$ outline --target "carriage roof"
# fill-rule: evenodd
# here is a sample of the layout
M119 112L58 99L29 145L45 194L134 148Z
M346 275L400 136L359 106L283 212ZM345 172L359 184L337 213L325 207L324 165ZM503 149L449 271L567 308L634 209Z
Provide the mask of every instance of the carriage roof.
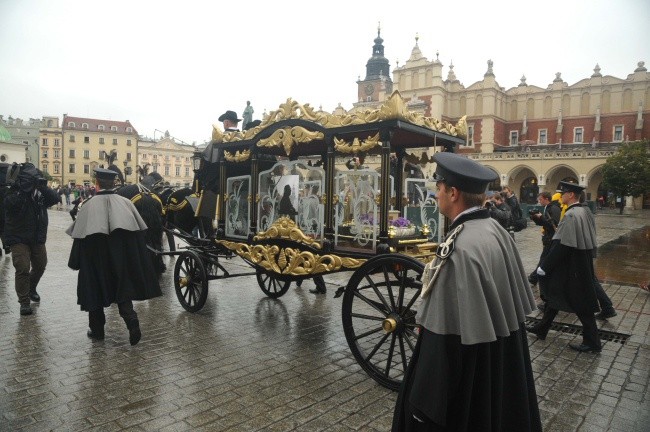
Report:
M391 148L416 148L438 146L448 147L464 143L467 130L465 117L461 118L455 125L450 123L409 111L406 102L396 90L388 100L377 109L359 111L346 115L338 115L315 110L308 104L302 105L290 98L275 111L271 112L257 127L241 132L222 132L217 126L213 126L211 145L216 145L223 149L227 161L241 161L249 158L251 150L261 153L282 156L292 156L322 154L326 152L328 144L333 141L335 152L345 154L357 154L370 152L384 140L390 139Z

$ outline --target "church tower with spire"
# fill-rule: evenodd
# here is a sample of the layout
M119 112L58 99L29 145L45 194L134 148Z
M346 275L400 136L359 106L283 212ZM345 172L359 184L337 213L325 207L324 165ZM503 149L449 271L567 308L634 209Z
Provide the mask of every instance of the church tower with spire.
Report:
M355 107L364 107L373 106L385 100L387 95L392 94L393 84L390 75L390 65L388 60L384 55L383 39L380 37L381 29L379 25L377 36L374 40L372 55L366 65L366 74L365 79L357 81L358 87L358 103L354 103Z

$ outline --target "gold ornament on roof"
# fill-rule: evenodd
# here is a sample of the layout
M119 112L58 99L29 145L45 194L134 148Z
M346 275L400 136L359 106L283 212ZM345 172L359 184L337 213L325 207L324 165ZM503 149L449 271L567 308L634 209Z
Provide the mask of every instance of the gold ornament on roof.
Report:
M353 125L371 123L388 120L402 120L435 131L458 137L465 137L467 132L466 117L461 118L456 125L430 117L426 117L419 113L410 111L400 93L396 90L391 95L378 109L368 109L344 115L330 114L323 111L317 111L308 104L300 104L290 98L280 105L278 110L270 112L258 127L242 132L237 131L229 132L222 132L217 126L213 124L212 141L216 143L237 141L251 139L262 130L270 125L284 120L299 119L310 121L318 124L325 128L332 128Z
M245 150L241 151L236 151L234 154L230 152L226 151L224 151L224 156L227 161L232 162L240 162L245 161L249 159L251 154L250 150Z
M346 142L345 140L334 137L334 146L336 151L349 154L352 153L358 153L367 151L380 144L379 135L378 132L375 136L369 137L361 142L355 137L352 143Z
M291 153L293 146L299 143L307 143L316 140L324 139L324 133L317 131L310 131L300 126L294 126L276 130L269 138L258 140L257 147L282 147L288 157Z

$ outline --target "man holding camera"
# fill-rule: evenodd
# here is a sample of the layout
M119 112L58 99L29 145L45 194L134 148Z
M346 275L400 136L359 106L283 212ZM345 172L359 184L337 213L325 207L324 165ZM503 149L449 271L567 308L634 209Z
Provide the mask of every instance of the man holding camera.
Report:
M543 247L538 264L535 268L536 269L548 253L553 236L560 221L561 211L560 204L556 201L552 201L552 195L548 192L541 192L538 196L538 203L544 207L542 212L532 208L529 212L530 219L537 225L542 227L542 243ZM532 286L538 284L538 276L535 270L527 277Z
M21 165L16 164L10 169L9 179L11 186L4 200L5 208L5 225L4 240L11 249L13 265L15 269L15 289L21 306L20 315L32 315L30 301L39 302L40 298L36 290L38 284L47 264L47 255L45 246L48 224L48 217L47 208L52 206L59 201L55 191L47 187L47 182L42 176L40 171L31 163L25 163Z

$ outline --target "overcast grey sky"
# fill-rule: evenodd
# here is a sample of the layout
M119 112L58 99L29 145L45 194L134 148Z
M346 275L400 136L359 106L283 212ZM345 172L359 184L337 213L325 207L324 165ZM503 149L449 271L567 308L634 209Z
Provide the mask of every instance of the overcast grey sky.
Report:
M156 128L189 143L207 141L219 115L229 108L241 115L249 99L259 119L264 110L273 111L288 98L331 112L339 103L348 110L357 97L357 77L365 78L365 65L370 56L380 20L386 55L393 71L398 59L401 66L409 56L419 33L419 48L430 61L438 50L445 77L452 59L457 77L466 87L482 79L491 58L498 83L507 89L518 85L524 73L528 84L545 88L559 71L569 85L591 75L596 62L602 67L601 74L625 78L644 60L650 68L650 0L476 1L352 1L332 0L320 2L282 0L237 2L180 1L0 0L0 114L23 118L67 115L116 120L130 120L140 134L152 137Z

